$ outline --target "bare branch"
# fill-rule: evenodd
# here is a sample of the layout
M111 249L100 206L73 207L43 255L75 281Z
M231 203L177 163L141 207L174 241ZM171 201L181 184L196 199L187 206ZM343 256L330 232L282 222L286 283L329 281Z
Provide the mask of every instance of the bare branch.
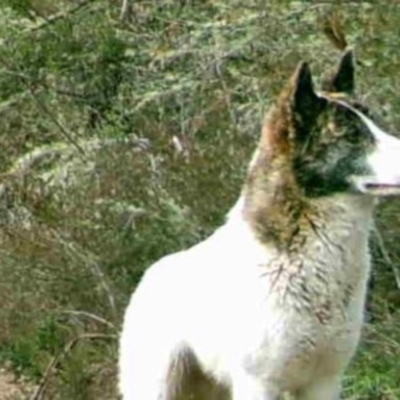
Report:
M84 156L86 155L84 150L69 131L63 125L54 115L48 108L46 104L36 94L31 88L30 90L31 96L33 97L39 109L50 118L53 122L59 129L63 136Z
M36 103L38 108L51 119L51 120L59 129L62 134L79 152L82 156L86 155L84 150L75 139L72 134L68 130L49 109L37 93L37 91L30 82L28 77L21 73L12 70L8 64L3 59L2 61L7 69L5 72L13 75L18 77L20 81L26 88L26 93L29 93L30 95Z
M2 116L4 112L5 113L11 108L18 104L21 101L29 97L30 96L30 92L31 91L27 90L26 91L19 93L18 93L8 100L4 101L5 102L0 103L0 116Z
M86 264L89 268L93 275L97 277L101 286L103 289L108 299L109 305L114 317L117 315L115 300L113 292L110 287L100 265L98 264L93 256L84 255L82 250L78 249L76 243L65 241L57 231L53 231L54 236L56 237L58 242L62 244L68 250L70 254L74 256Z
M69 310L62 310L61 313L67 314L80 316L84 316L91 319L106 325L114 330L116 330L116 329L115 325L107 320L92 313L86 312L87 311Z
M131 5L129 1L129 0L123 0L120 14L120 20L124 20L129 19L131 12Z
M58 21L58 20L66 18L72 15L89 4L95 1L96 0L85 0L80 3L79 4L64 11L61 11L47 17L42 21L36 25L27 29L26 29L21 33L24 34L29 34L36 31L44 28L51 24L52 24Z
M89 334L82 334L77 336L68 342L60 352L52 358L48 365L44 374L37 388L33 394L30 398L30 400L38 400L43 399L43 395L45 391L48 382L51 376L55 369L63 358L72 350L79 341L84 340L107 339L114 339L118 336L114 335L104 334Z

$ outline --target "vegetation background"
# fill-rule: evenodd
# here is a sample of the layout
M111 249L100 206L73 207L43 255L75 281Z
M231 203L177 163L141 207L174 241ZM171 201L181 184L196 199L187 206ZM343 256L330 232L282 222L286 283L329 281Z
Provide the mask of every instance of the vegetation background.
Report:
M31 384L19 383L32 390L21 398L74 400L115 399L117 338L124 306L145 268L161 256L197 243L220 224L238 194L247 164L257 141L263 115L299 60L309 60L317 78L331 69L347 43L355 48L358 59L358 92L389 131L400 131L400 2L389 1L133 0L0 0L0 365ZM373 238L374 267L368 306L368 321L360 349L345 379L345 400L400 400L400 293L399 200L389 200L380 209L378 223L380 233Z

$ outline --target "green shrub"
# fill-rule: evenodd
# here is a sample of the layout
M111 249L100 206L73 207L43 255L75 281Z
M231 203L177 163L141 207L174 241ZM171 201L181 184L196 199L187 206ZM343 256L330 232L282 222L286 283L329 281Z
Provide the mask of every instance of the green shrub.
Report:
M385 2L329 2L238 0L234 1L130 2L130 10L120 19L121 3L102 0L80 3L67 1L5 0L0 3L0 167L2 179L0 183L0 319L0 360L9 363L15 372L37 382L45 376L44 398L59 399L115 399L115 368L117 356L117 336L126 303L145 269L158 258L196 243L218 226L238 196L246 167L256 143L264 113L300 59L309 59L317 76L326 72L340 53L322 32L327 20L344 31L348 42L355 47L359 61L358 90L387 126L395 132L400 120L396 112L400 99L400 84L396 79L399 63L398 4ZM378 223L391 262L374 241L374 279L369 304L370 319L363 344L347 377L346 392L349 399L399 399L398 363L400 342L398 305L400 300L392 269L399 266L400 255L397 243L399 206L391 200L380 210ZM47 376L46 368L57 359Z

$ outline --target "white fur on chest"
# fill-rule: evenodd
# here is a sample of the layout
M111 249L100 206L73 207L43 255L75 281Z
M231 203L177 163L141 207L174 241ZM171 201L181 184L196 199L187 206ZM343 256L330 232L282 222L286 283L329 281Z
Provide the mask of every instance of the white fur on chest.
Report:
M229 382L236 371L244 367L252 374L263 380L275 380L282 387L292 389L303 384L317 373L331 369L335 372L345 367L358 342L367 280L369 272L368 237L369 217L348 222L338 220L331 230L309 238L309 243L301 253L294 255L280 254L272 247L264 246L257 241L238 211L234 209L227 224L208 239L189 250L166 257L150 268L128 308L125 324L133 321L137 335L163 330L156 347L167 348L172 343L181 343L191 348L205 370L210 372L217 380ZM149 320L149 314L157 314L158 320Z

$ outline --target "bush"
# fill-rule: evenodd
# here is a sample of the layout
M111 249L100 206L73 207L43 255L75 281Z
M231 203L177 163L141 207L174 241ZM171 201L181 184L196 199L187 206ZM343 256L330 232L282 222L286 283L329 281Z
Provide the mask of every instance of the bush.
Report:
M395 79L399 64L397 27L400 19L396 3L346 2L336 6L333 2L279 1L197 1L131 2L122 17L120 1L3 1L0 5L0 137L1 141L0 232L1 313L0 360L9 362L14 371L37 382L45 377L44 399L115 399L115 371L118 333L122 315L129 297L146 267L163 255L195 244L218 226L237 197L249 159L257 141L263 114L300 59L311 60L314 73L322 75L338 56L342 36L355 47L359 61L358 89L393 132L400 122L395 111L400 101L399 83ZM399 399L397 361L400 354L399 289L394 281L392 267L397 268L400 255L396 240L399 207L391 200L380 211L379 224L387 254L382 254L382 243L374 241L374 285L369 304L370 316L365 341L346 381L346 392L351 399Z

